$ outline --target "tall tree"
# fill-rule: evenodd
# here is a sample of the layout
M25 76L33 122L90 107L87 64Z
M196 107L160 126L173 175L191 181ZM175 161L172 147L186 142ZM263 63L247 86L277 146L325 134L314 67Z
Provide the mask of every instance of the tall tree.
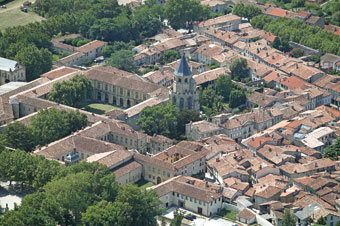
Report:
M215 87L218 95L224 96L223 97L225 101L228 101L229 99L230 93L232 89L233 84L231 79L230 76L226 75L220 75L217 80L216 83Z
M109 58L107 64L110 66L118 68L122 70L128 71L132 71L134 69L133 62L133 57L134 55L132 51L128 50L121 50L114 52Z
M230 94L229 101L229 105L231 108L235 108L245 103L246 101L246 97L245 92L241 90L235 90L237 89L233 90L232 90Z
M231 73L232 78L235 80L240 80L249 76L249 70L247 65L247 61L245 59L241 58L239 59L235 59L237 60L233 61L230 67Z
M179 134L185 134L185 125L190 122L194 122L199 121L200 117L199 112L192 110L184 109L179 113L177 121L177 130Z
M283 226L296 226L296 221L294 216L289 209L285 209L283 218L282 223Z
M180 226L182 225L182 221L184 218L184 213L178 209L176 209L174 213L174 219L171 221L170 226Z

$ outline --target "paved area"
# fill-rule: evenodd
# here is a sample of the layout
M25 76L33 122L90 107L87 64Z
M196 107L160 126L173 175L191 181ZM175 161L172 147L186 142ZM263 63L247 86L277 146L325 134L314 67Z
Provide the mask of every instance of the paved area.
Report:
M22 204L21 203L22 198L26 195L25 194L20 192L16 192L12 187L9 187L9 182L7 181L0 181L0 204L3 209L7 206L10 210L14 209L14 203L16 203L18 205Z

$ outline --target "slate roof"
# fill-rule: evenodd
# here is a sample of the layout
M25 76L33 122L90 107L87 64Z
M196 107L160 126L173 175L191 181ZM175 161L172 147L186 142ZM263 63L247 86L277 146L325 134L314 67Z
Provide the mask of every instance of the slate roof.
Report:
M185 56L183 55L181 58L181 60L175 72L173 73L177 76L191 76L192 74L192 73L186 60Z

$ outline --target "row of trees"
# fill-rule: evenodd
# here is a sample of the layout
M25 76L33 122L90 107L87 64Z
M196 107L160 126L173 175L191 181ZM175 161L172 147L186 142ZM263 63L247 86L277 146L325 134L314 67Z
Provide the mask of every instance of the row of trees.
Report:
M84 75L80 74L75 76L69 80L60 82L54 84L51 90L48 95L48 99L52 101L74 107L77 106L88 99L90 99L93 95L93 86L91 81L86 77Z
M194 122L200 120L199 113L193 110L185 110L178 112L175 105L170 103L166 105L158 105L150 107L147 107L142 110L140 118L137 120L137 124L140 125L142 130L149 135L160 134L168 137L173 138L181 139L181 136L185 134L185 125L191 121Z
M106 225L120 226L121 225L141 225L150 226L157 225L155 217L161 213L159 206L160 202L153 191L142 191L134 185L128 185L121 187L115 182L115 177L106 166L95 163L88 163L84 162L67 167L56 166L56 162L40 159L41 162L47 161L46 164L53 164L53 167L45 168L39 167L41 173L49 173L49 177L44 180L38 187L41 187L38 191L23 198L21 206L13 210L6 212L0 220L0 225L15 225L19 226L32 225L38 226L53 225L85 225L89 226ZM28 161L36 158L22 152L21 153L26 158L18 158L16 165L22 164L23 169ZM0 157L14 153L19 153L20 151L11 152L5 151L0 154ZM39 175L32 174L34 182ZM30 163L29 167L34 166Z
M30 124L27 126L20 122L15 122L10 124L6 127L4 129L0 136L0 141L2 145L15 149L20 149L29 152L33 150L36 146L43 146L54 141L62 138L78 130L87 126L87 116L77 111L70 111L60 110L53 108L42 110L36 115L32 118Z
M326 30L320 28L316 26L311 26L306 24L301 21L293 19L288 18L284 18L274 19L266 15L261 15L254 17L251 21L252 26L256 28L262 29L270 32L280 37L280 38L296 42L314 49L318 49L325 53L330 53L335 54L340 56L340 37Z

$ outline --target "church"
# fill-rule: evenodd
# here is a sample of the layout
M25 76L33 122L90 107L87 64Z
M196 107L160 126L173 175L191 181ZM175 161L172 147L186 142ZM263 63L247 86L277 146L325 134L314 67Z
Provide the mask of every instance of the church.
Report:
M171 97L174 105L176 105L178 110L180 111L184 109L190 109L198 111L200 110L199 99L199 94L196 87L196 83L192 76L192 73L190 69L186 59L184 55L183 55L179 64L174 74L174 80L172 89L171 93Z

